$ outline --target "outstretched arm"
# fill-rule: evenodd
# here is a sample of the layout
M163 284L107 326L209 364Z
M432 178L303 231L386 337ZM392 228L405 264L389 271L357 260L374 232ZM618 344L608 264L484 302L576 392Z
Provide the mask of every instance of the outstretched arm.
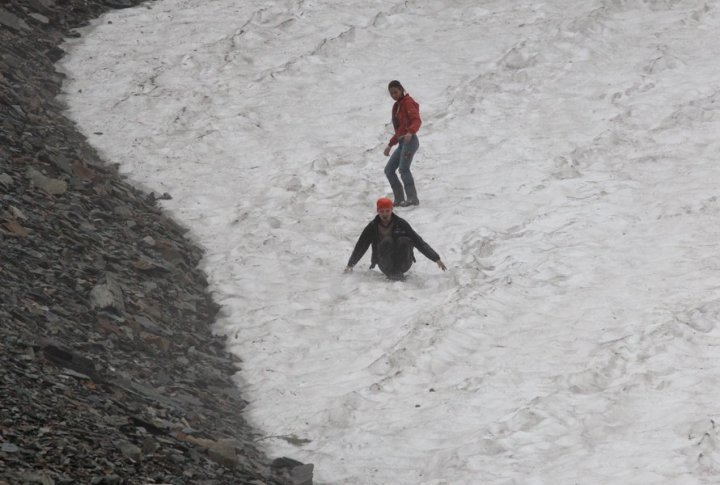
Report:
M372 225L368 224L361 234L348 261L345 272L351 272L353 267L355 266L364 255L372 242Z
M444 271L447 269L437 252L435 252L431 246L427 243L408 225L408 232L412 240L415 247L426 257L437 264L439 268Z

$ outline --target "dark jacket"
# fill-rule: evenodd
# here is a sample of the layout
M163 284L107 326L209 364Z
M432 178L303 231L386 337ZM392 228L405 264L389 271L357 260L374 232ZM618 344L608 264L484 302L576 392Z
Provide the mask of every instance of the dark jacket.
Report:
M381 237L378 227L381 224L379 214L365 227L357 242L348 262L348 266L354 267L364 255L369 247L372 246L371 269L377 264L377 248ZM408 237L413 243L414 247L418 249L423 255L434 262L436 262L442 258L414 231L408 222L393 213L392 218L393 227L392 236L395 240L400 237Z
M392 110L392 121L395 132L389 142L389 146L393 146L398 143L399 137L408 134L416 134L422 124L419 112L419 105L410 95L406 94L394 103Z

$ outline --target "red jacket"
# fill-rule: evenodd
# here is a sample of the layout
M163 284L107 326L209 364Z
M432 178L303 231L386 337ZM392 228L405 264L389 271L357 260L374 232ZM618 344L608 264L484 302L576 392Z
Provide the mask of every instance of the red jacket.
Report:
M395 132L390 141L389 146L397 145L399 137L409 133L414 135L418 131L421 125L421 120L419 112L419 105L410 95L406 94L394 103L392 110L392 119Z

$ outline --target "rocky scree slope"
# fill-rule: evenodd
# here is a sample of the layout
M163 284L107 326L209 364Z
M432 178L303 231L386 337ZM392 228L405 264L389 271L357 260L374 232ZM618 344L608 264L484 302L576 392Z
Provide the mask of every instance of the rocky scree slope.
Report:
M10 0L0 3L0 339L0 485L22 483L185 483L312 484L312 467L284 458L270 463L254 444L258 438L241 416L245 402L231 380L239 365L225 350L223 339L211 334L211 324L218 309L209 296L204 275L197 268L202 252L184 237L185 231L158 210L155 195L139 192L119 176L116 167L103 161L62 114L63 107L56 100L63 79L52 66L64 54L59 46L64 38L78 35L72 31L109 8L131 7L140 0Z

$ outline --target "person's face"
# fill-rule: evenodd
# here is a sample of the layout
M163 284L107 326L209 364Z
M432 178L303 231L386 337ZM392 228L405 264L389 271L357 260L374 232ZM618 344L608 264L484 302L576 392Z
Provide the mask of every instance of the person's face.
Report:
M382 222L386 223L390 221L393 212L392 208L382 208L377 211L380 218Z
M389 93L393 100L397 101L397 100L401 98L403 93L401 89L397 87L393 87L389 88Z

